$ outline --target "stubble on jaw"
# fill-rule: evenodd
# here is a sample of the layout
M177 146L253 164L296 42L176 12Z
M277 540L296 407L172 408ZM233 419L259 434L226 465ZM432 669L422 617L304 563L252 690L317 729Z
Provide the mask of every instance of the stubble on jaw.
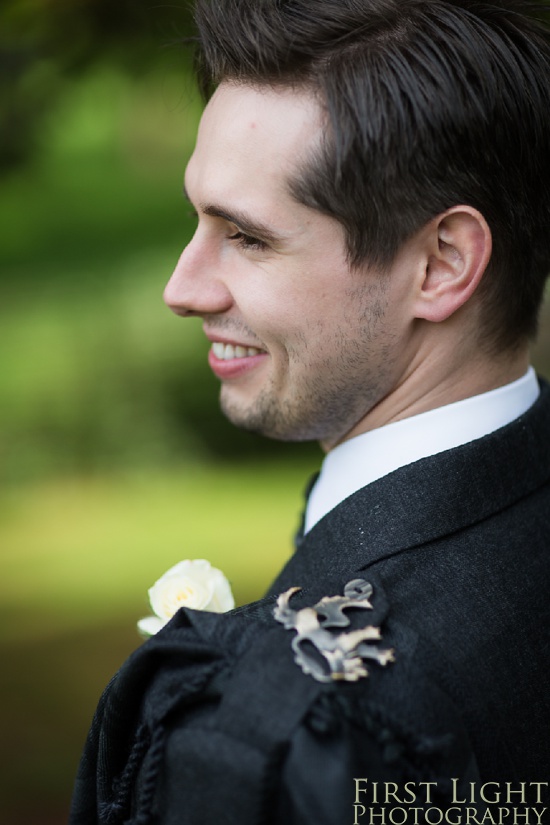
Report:
M350 318L350 326L339 328L334 335L332 351L338 354L317 362L308 343L307 325L292 346L287 345L287 372L282 387L272 375L253 399L247 402L234 398L230 387L221 385L220 404L223 413L237 427L278 440L287 441L318 441L328 450L341 441L356 425L388 392L389 378L393 370L391 335L387 331L382 337L384 343L377 342L378 333L385 322L387 302L386 289L380 283L376 289L364 287L355 289L351 297L363 306L353 313L358 331L353 335ZM371 351L378 346L375 357L371 359Z

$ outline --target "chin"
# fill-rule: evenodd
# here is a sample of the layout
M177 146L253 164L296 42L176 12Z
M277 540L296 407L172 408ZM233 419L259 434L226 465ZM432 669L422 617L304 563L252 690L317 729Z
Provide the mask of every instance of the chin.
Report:
M222 412L233 425L246 431L276 440L288 442L322 441L331 438L318 419L302 410L291 409L289 405L275 402L271 397L262 396L247 407L237 404L226 397L222 391L220 402Z

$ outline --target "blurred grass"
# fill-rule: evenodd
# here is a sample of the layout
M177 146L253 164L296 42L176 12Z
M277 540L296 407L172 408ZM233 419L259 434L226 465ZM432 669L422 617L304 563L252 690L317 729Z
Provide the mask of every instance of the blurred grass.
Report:
M305 469L302 465L268 463L263 465L207 467L189 463L171 471L92 479L59 480L12 488L3 500L0 512L0 651L2 659L0 737L3 763L0 781L0 805L7 825L39 825L64 822L78 760L90 720L101 691L113 673L140 641L135 626L137 619L149 613L146 591L166 569L183 558L206 558L227 573L239 604L260 597L291 551L290 535L296 525Z
M190 463L170 472L140 474L91 480L67 480L14 489L5 496L0 513L0 542L3 549L0 565L0 641L15 644L30 638L48 637L75 628L104 623L134 614L136 619L148 613L146 590L165 570L183 558L206 558L224 571L232 583L239 604L259 597L289 555L291 532L297 519L305 467L280 464L206 467Z

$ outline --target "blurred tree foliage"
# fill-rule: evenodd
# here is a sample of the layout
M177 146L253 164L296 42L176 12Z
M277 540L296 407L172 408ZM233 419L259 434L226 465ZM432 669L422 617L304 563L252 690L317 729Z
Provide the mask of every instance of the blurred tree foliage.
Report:
M151 466L167 466L181 461L256 457L296 450L236 430L220 414L217 401L218 384L206 365L207 344L198 325L173 317L162 304L162 289L179 254L195 229L181 191L182 172L193 145L201 107L190 71L190 52L179 44L191 31L189 3L161 6L143 0L0 0L0 55L3 83L0 102L0 176L0 371L0 481L9 482L59 475L86 475Z
M35 148L42 118L58 98L63 77L76 75L94 63L105 59L137 75L149 66L153 57L152 42L157 41L159 47L188 36L191 30L190 3L181 0L178 4L163 5L153 4L148 0L1 0L0 14L0 173L27 161Z

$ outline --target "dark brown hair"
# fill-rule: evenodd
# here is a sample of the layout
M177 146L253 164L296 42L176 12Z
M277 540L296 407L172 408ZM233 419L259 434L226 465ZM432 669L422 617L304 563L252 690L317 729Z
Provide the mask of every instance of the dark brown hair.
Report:
M197 29L197 68L200 85L206 96L223 80L255 84L305 86L318 95L331 124L322 149L290 184L295 198L337 219L345 227L350 261L387 267L404 241L433 217L454 205L466 203L482 212L493 235L493 256L480 287L485 303L485 340L498 349L511 347L535 334L545 280L550 268L550 37L542 5L519 1L437 0L197 0L195 14Z

